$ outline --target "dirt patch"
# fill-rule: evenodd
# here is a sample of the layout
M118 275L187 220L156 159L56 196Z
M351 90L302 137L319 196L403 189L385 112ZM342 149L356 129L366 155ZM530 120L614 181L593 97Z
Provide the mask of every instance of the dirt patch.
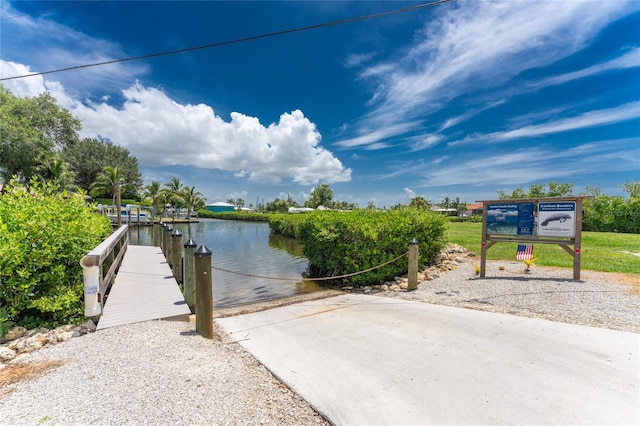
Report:
M8 365L0 370L0 398L3 398L13 390L11 385L27 380L35 379L41 376L51 369L56 368L64 364L62 361L43 361L41 362L21 363Z

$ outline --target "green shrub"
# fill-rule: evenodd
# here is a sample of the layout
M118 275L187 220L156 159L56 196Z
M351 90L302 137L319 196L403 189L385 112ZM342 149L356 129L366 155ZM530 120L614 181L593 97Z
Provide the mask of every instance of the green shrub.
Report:
M582 225L582 229L586 231L628 233L640 233L640 197L627 197L600 195L593 198L585 200L583 207L584 213Z
M273 232L284 236L298 239L302 239L302 226L312 215L309 213L304 213L302 214L269 214L269 225L272 231Z
M445 217L424 210L414 209L400 209L384 212L365 209L360 209L345 213L335 212L316 212L299 215L272 215L269 220L273 230L302 240L304 254L310 262L310 272L312 277L324 277L344 275L375 267L391 260L407 252L409 243L413 237L419 241L419 264L424 265L432 264L444 245ZM407 272L408 262L406 257L372 271L341 279L342 284L361 285L379 284Z
M241 220L248 221L265 222L269 220L267 215L262 214L253 212L214 212L206 209L202 209L197 211L198 217L203 218L211 218L227 220Z
M41 186L33 180L29 189L13 182L4 194L0 195L0 306L3 310L5 321L13 321L26 327L44 326L49 327L81 321L83 313L83 278L79 260L90 250L100 243L110 233L111 227L108 218L92 213L85 204L82 196L60 192L53 185Z

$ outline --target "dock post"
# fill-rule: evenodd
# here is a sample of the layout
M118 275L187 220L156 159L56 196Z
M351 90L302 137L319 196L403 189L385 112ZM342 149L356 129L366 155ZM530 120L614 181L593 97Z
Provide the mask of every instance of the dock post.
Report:
M195 274L194 253L197 246L195 242L190 238L184 245L184 294L185 300L192 312L195 312Z
M212 284L212 253L206 246L202 245L194 252L195 265L196 301L195 300L196 314L196 332L206 338L213 339L213 307Z
M179 230L175 229L171 235L172 245L172 256L173 274L175 278L178 283L183 283L182 258L182 235Z
M409 260L408 267L408 285L407 290L411 291L417 288L418 257L418 242L414 237L409 244L409 252L408 256Z
M159 232L161 229L160 225L155 223L156 222L152 222L152 236L153 246L155 247L159 247L161 246L159 236Z
M163 254L166 253L166 244L164 235L164 231L167 225L163 222L161 220L160 224L159 235L160 246L162 250Z
M165 228L164 234L165 252L165 257L169 266L172 266L171 261L172 263L172 253L171 236L173 229L170 225Z

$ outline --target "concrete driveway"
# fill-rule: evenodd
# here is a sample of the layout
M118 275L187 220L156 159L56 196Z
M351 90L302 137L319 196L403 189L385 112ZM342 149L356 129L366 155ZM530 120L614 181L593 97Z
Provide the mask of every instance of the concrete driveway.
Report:
M348 294L321 300L306 302L255 313L216 320L224 329L273 373L335 425L502 424L640 424L640 335L630 333L464 309L357 294Z

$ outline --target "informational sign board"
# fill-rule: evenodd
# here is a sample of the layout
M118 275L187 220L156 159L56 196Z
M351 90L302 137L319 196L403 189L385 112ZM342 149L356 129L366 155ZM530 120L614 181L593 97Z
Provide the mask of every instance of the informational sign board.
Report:
M542 236L568 237L575 238L576 220L576 202L550 202L542 203L538 203L538 226L537 235Z
M487 205L487 234L512 235L532 235L534 228L534 219L535 203L495 203Z

